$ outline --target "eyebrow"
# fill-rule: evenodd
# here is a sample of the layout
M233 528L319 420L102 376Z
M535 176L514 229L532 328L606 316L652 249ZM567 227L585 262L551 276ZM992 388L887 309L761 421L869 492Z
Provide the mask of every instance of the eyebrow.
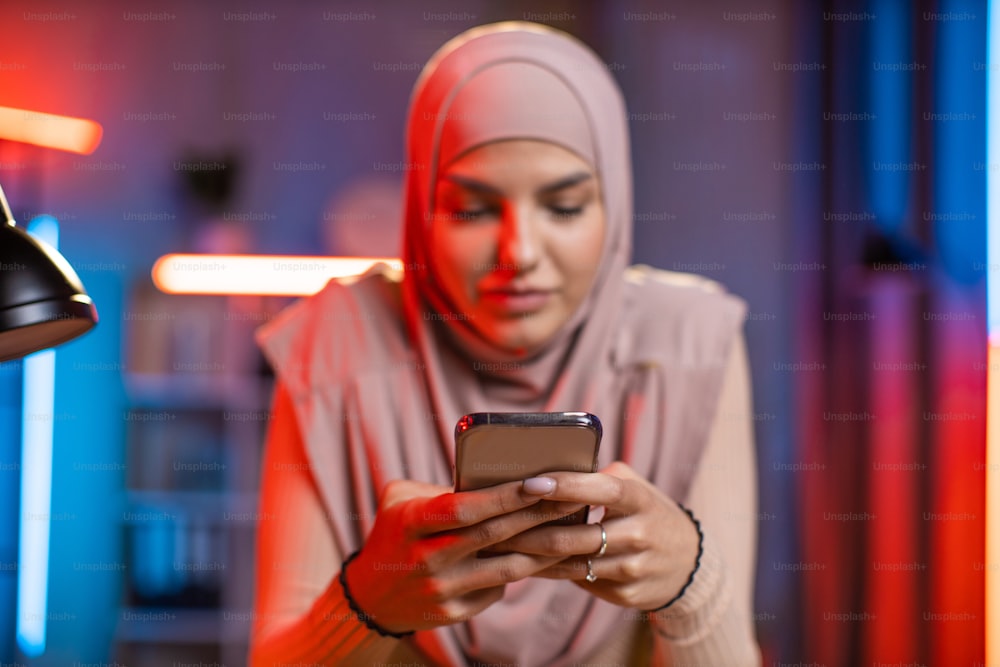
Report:
M573 173L554 182L539 188L536 194L543 195L549 194L578 184L592 178L591 174L583 171ZM503 194L493 186L474 179L459 175L444 175L444 179L471 191L499 196Z

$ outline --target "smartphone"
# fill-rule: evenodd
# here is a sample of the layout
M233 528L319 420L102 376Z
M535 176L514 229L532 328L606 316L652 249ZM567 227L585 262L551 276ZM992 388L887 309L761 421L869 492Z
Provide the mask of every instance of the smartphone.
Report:
M601 423L595 415L585 412L543 412L539 413L474 413L463 416L455 426L455 491L473 490L556 471L595 472L602 433ZM588 507L552 522L560 524L586 523Z

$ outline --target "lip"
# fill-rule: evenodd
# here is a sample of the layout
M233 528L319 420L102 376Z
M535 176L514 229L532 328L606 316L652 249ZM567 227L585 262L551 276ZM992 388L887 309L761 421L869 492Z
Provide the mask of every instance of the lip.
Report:
M518 288L507 287L501 288L481 290L481 299L500 311L511 313L528 313L542 309L549 303L555 294L555 290L530 288Z

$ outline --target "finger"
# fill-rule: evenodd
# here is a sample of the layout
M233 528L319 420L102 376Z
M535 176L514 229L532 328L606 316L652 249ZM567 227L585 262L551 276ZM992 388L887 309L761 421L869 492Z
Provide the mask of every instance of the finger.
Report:
M481 558L471 558L465 561L463 575L458 578L458 584L466 590L475 590L490 589L525 579L556 564L561 558L512 553Z
M627 569L624 565L625 557L603 558L599 559L583 557L571 557L555 563L533 575L541 578L571 580L587 583L586 578L591 571L596 578L594 582L621 582L626 580L623 574Z
M486 608L501 599L504 593L504 585L476 590L448 601L444 606L437 610L423 612L421 620L432 627L452 624L469 620Z
M441 494L417 503L410 510L412 514L408 518L412 525L419 526L420 534L429 534L471 526L492 518L505 515L536 504L542 500L540 496L525 492L521 481L516 481L476 490Z
M616 553L613 547L615 543L610 532L615 522L608 521L601 523L595 523L573 526L541 526L516 535L491 547L491 551L504 552L517 552L540 555L591 555L595 558L606 540L607 548L602 556Z
M575 472L556 472L546 473L546 477L554 479L556 483L553 491L545 495L545 499L579 503L595 506L604 506L614 513L624 515L634 514L643 508L644 503L648 503L648 494L644 486L637 480L620 476L618 470L609 468L610 472L583 473Z
M624 479L646 480L640 475L629 466L629 465L622 461L614 461L605 468L597 472L600 472L612 475Z
M492 550L493 545L497 544L544 523L556 520L571 515L583 508L582 504L547 502L546 503L523 509L509 514L488 519L477 524L460 529L445 532L441 534L441 538L455 540L449 544L452 549L471 553L486 549Z

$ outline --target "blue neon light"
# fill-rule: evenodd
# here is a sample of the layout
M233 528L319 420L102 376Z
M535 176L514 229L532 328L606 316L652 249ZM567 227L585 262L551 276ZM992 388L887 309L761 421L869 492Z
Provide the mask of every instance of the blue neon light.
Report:
M21 481L16 632L18 645L24 654L34 658L45 651L47 608L54 407L55 350L44 350L24 358L21 470ZM58 249L58 222L50 216L38 216L27 225L27 232Z

